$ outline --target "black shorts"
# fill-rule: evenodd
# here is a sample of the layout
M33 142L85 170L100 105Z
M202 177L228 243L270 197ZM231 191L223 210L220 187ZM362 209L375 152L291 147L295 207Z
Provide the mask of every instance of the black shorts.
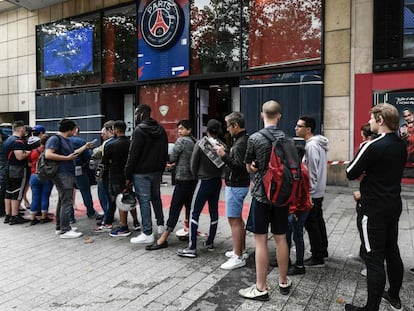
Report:
M250 210L246 226L247 230L253 233L260 234L268 234L269 224L271 225L271 233L279 235L286 234L288 227L288 222L289 206L283 207L272 207L267 204L259 202L254 197L252 200Z
M20 178L8 178L6 185L6 192L5 197L6 199L15 200L22 200L25 187L27 183L27 180L25 175L24 177Z

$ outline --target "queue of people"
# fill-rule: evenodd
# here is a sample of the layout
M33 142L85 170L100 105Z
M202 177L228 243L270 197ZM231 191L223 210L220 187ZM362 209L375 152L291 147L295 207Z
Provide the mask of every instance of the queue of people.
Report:
M194 258L198 256L197 238L201 211L207 202L211 224L203 248L213 252L218 223L218 203L224 175L226 214L231 231L232 249L224 254L221 269L230 270L244 267L249 257L246 248L246 230L253 233L255 245L256 282L247 288L238 290L242 298L264 301L269 300L269 286L267 280L269 261L268 238L269 226L275 242L277 266L279 270L279 290L282 295L290 294L293 282L288 276L307 273L305 268L324 268L328 252L328 239L322 206L326 186L328 138L315 134L316 122L312 116L299 116L295 128L296 135L304 139L305 148L298 148L309 180L310 211L294 214L288 205L273 207L265 193L263 182L272 149L272 142L261 131L248 135L245 129L244 115L235 111L225 117L226 128L231 137L231 146L227 146L220 138L222 134L222 123L215 119L208 120L206 135L198 141L192 136L193 127L189 119L177 122L178 139L169 155L167 134L161 125L151 117L151 108L143 103L135 110L136 126L131 139L125 136L126 124L120 120L106 122L101 132L103 142L101 146L75 138L80 128L73 120L62 119L59 124L59 134L49 137L44 127L35 149L28 150L25 140L26 128L21 120L13 123L13 135L1 144L3 161L7 163L7 175L5 179L4 222L12 225L28 222L18 212L29 179L32 192L30 225L52 222L49 216L49 197L54 184L57 189L59 198L56 210L56 234L63 239L79 238L83 234L70 224L74 201L73 192L75 184L80 189L87 209L87 216L99 219L95 232L106 232L113 237L125 237L131 235L128 224L128 212L120 209L119 214L121 226L115 229L113 224L119 196L129 187L134 187L142 221L142 228L135 208L130 209L134 230L143 232L129 240L133 244L144 244L149 252L169 247L168 238L177 225L181 210L185 205L185 224L184 231L188 232L188 246L178 250L177 256ZM378 310L381 299L388 301L394 310L402 310L399 292L402 284L403 266L398 247L398 224L401 207L400 184L407 157L407 144L397 135L399 115L394 106L387 104L379 104L370 110L369 129L373 137L364 143L346 170L348 178L361 180L357 197L357 225L361 239L361 256L367 268L368 297L366 306L362 307L347 304L344 310ZM279 127L282 108L278 102L271 100L263 103L261 115L265 129L275 140L287 136ZM162 174L166 166L175 168L175 186L165 228L160 188ZM82 168L90 163L94 163L99 199L104 213L100 219L89 199L90 184L84 182ZM58 161L59 171L51 181L41 182L36 176L36 161L43 150L49 160ZM250 174L254 175L251 191L252 200L246 225L243 218L243 206L250 187ZM304 259L303 227L309 234L311 258ZM293 233L296 250L296 263L290 261L291 237ZM387 264L387 271L390 287L384 292L385 280L384 260ZM151 209L155 211L157 239L155 238ZM35 218L39 210L41 219Z

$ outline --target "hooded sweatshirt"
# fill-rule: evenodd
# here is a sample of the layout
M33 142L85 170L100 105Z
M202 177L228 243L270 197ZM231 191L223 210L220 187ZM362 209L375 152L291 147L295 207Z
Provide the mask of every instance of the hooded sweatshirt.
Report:
M306 141L305 150L305 155L303 161L307 169L309 174L310 184L310 192L311 198L320 198L324 197L326 187L327 173L327 152L329 148L328 145L328 139L321 135L315 135Z
M168 156L168 140L166 132L164 129L156 120L149 118L149 119L142 121L135 129L133 133L129 151L128 158L125 168L125 173L126 179L131 179L133 174L144 174L164 171Z

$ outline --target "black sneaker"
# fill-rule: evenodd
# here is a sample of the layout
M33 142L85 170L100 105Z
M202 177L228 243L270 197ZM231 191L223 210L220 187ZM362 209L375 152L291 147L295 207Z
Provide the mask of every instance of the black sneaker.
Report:
M325 267L325 264L324 259L317 259L313 257L307 258L309 259L304 260L304 266L309 267L317 268L321 267Z
M365 307L358 307L350 304L346 304L345 307L345 311L364 311L365 309Z
M214 244L207 244L207 242L203 242L203 245L205 249L211 252L215 250Z
M30 226L33 226L39 223L40 223L40 221L36 219L30 221Z
M411 274L414 274L414 268L411 268L410 271ZM7 217L7 216L6 215L6 217Z
M140 221L136 222L136 224L134 221L133 225L133 229L136 231L137 231L141 230L141 224L138 222Z
M11 216L9 215L5 215L4 224L8 224L10 221Z
M290 292L291 286L292 288L292 283L289 277L287 277L287 282L288 283L284 284L279 283L279 290L282 295L288 295Z
M41 219L40 222L41 224L45 224L53 221L54 220L48 217L45 218Z
M26 219L19 215L17 216L11 216L10 220L9 225L13 225L22 224L29 222L31 220Z
M287 275L301 275L306 273L306 270L304 266L302 266L300 267L295 264L296 265L291 266L288 270Z
M391 298L389 295L388 291L384 291L382 296L383 300L384 300L390 304L391 309L395 311L402 310L403 308L402 309L401 301L399 297L395 298Z

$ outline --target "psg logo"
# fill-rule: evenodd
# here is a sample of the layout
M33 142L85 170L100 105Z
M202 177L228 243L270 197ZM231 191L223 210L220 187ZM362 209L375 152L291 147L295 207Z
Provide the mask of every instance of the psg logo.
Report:
M154 48L159 49L165 48L175 41L178 35L180 34L183 22L183 15L181 7L176 4L174 0L154 0L146 6L143 12L141 22L141 31L143 38L147 44Z

